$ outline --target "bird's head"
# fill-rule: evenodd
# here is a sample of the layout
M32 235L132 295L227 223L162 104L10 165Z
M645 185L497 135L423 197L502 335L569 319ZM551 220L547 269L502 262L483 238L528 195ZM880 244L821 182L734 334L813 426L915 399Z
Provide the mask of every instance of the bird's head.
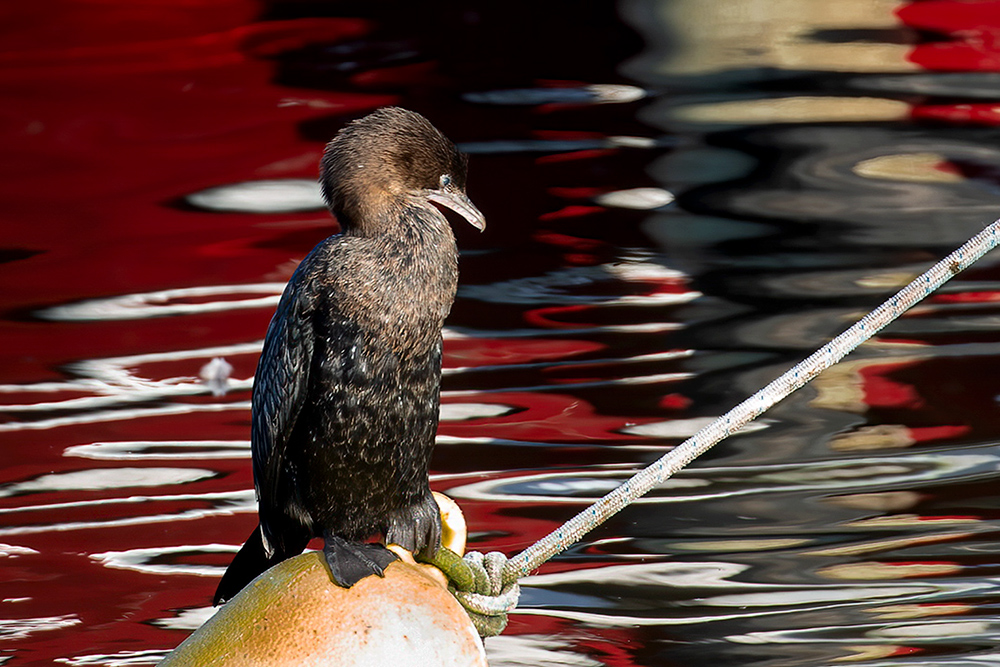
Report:
M379 233L388 214L404 204L427 205L434 202L455 211L481 231L485 226L485 218L465 194L467 158L421 114L395 107L386 107L378 110L345 126L327 146L321 164L321 184L327 204L346 230L358 233Z

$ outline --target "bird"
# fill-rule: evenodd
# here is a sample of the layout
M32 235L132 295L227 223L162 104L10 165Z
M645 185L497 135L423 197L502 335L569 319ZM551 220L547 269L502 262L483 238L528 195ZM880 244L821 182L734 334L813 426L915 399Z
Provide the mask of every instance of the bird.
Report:
M467 157L421 114L397 107L386 107L346 124L326 146L320 162L320 185L327 205L341 229L318 244L298 266L284 290L265 336L252 391L251 447L259 523L226 570L214 598L215 606L229 600L266 569L303 551L314 537L324 538L323 553L333 581L344 588L383 570L397 557L383 545L395 543L416 554L433 558L441 540L440 514L429 487L429 465L439 419L443 323L453 304L458 282L458 252L454 233L440 206L454 211L482 232L486 218L466 195Z

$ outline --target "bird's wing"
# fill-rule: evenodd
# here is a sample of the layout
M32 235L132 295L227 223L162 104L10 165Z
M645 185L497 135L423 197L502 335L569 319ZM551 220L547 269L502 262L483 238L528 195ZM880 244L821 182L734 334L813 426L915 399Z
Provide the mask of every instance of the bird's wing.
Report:
M251 437L254 479L260 508L261 525L267 538L274 537L267 518L284 512L290 500L284 487L290 480L283 480L283 462L287 460L286 450L299 413L305 401L313 352L312 306L308 291L310 257L306 258L288 283L269 326L255 376L252 399L252 424Z

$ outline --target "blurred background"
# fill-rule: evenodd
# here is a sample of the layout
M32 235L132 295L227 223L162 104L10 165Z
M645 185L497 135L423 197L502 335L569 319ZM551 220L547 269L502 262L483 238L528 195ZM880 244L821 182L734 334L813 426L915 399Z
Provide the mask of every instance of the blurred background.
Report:
M207 618L217 579L256 521L249 457L249 389L266 324L297 261L337 226L322 206L315 181L321 147L345 122L391 103L420 111L470 154L469 194L488 218L485 234L457 225L463 279L445 335L442 419L431 485L459 501L470 524L472 548L516 553L796 362L1000 215L1000 3L994 0L840 1L664 0L433 3L216 0L62 0L0 7L0 665L151 666ZM494 666L757 665L979 666L1000 664L1000 502L996 490L1000 469L1000 267L992 254L844 361L523 582L521 604L504 635L486 642Z

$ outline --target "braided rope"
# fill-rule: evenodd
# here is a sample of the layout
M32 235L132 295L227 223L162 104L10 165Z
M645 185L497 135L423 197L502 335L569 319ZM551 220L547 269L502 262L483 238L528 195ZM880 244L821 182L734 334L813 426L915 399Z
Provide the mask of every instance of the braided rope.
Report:
M670 477L717 443L735 432L841 359L961 271L967 268L1000 243L1000 220L997 220L913 281L884 303L841 334L775 380L590 506L561 526L507 562L503 571L503 582L509 583L527 575L548 560L582 538L587 533Z

